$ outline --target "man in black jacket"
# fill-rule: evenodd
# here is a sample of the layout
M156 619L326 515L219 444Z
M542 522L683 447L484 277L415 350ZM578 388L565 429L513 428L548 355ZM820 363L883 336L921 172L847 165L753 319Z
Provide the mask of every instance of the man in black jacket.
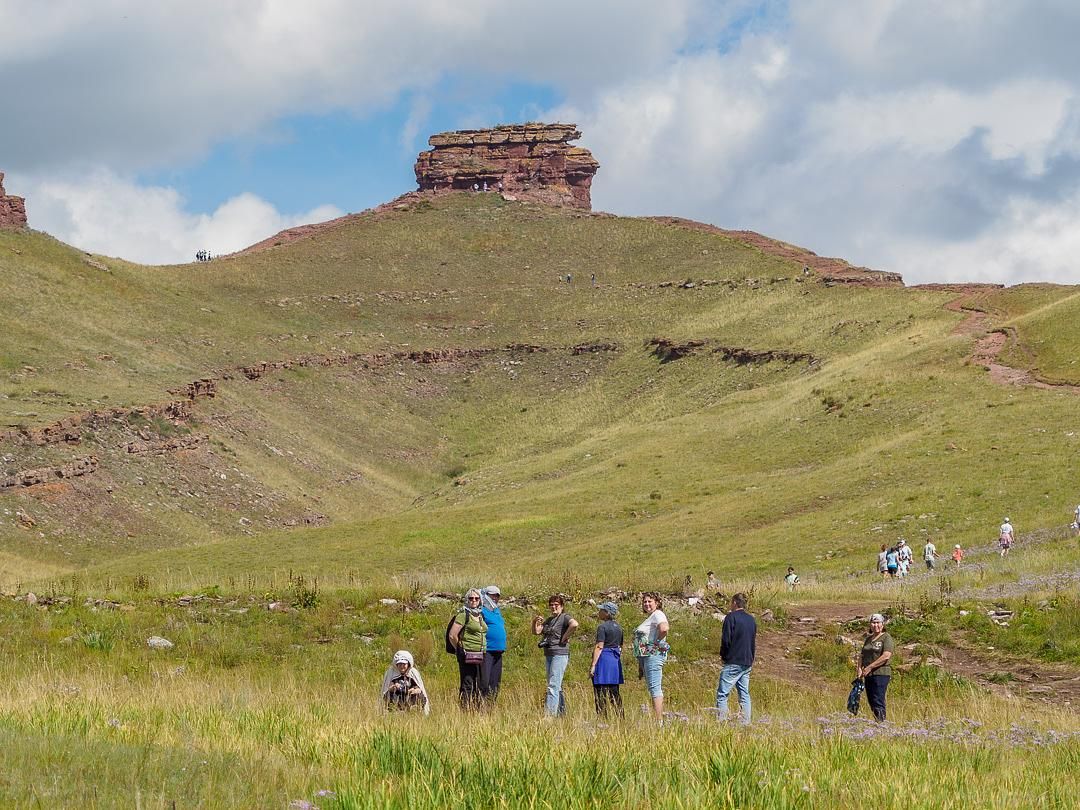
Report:
M744 726L751 723L751 701L749 691L749 680L756 649L756 623L753 617L746 612L747 598L744 593L737 593L731 598L730 611L723 621L720 653L724 665L721 671L716 696L716 707L719 720L726 720L728 715L727 701L732 687L736 687Z

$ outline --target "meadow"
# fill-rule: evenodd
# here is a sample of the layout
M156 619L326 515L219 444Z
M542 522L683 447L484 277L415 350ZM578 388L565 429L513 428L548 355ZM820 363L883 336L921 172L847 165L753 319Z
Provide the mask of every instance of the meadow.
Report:
M366 214L293 243L197 265L154 268L83 253L41 234L0 232L0 294L13 315L0 340L0 430L30 431L74 413L163 403L193 379L213 378L216 396L194 400L187 418L126 413L81 426L74 441L42 445L19 437L0 443L0 478L94 456L92 475L0 490L0 647L7 672L0 693L0 805L23 807L576 807L832 807L866 801L877 807L1074 807L1080 726L1070 678L1080 675L1080 542L1070 534L1079 430L1073 289L1040 284L980 293L986 328L1010 330L1002 360L1060 385L1052 390L995 384L970 357L976 335L958 329L968 316L944 309L956 292L830 284L728 237L658 223L506 203L494 195L453 195L398 211ZM595 600L611 588L626 594L622 624L633 625L638 592L659 589L670 602L675 653L665 675L671 720L660 729L640 711L645 689L630 677L625 722L597 721L585 673ZM526 607L506 608L512 628L504 693L491 712L462 716L456 705L456 663L440 650L451 597L492 581ZM752 591L752 612L770 611L753 680L756 722L749 730L717 723L712 713L721 622L686 603L714 568L725 592ZM882 726L845 714L855 617L886 609L908 665L890 686L890 722ZM566 593L584 628L573 643L568 718L542 721L543 666L526 619L553 592ZM381 713L376 687L394 649L413 649L434 697L429 719ZM878 547L899 538L970 550L963 567L883 583L873 572ZM1006 560L992 546L1002 516L1011 515L1021 542ZM788 564L803 578L793 595L780 584ZM172 649L150 649L150 636L169 638Z

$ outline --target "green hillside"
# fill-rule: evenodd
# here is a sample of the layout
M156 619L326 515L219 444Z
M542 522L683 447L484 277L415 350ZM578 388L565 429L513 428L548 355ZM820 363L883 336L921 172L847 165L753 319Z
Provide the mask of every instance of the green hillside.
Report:
M732 576L759 576L789 563L837 576L865 569L877 544L901 536L967 544L987 541L1006 512L1024 529L1066 522L1080 424L1071 393L999 386L968 361L973 336L953 333L962 316L943 309L950 292L824 284L795 266L726 237L643 220L595 216L462 195L353 219L280 247L196 265L151 268L81 253L38 233L0 233L0 293L13 313L0 346L0 425L30 430L75 413L163 402L188 381L216 377L217 396L195 401L190 419L126 416L80 430L81 442L39 446L12 439L3 444L6 473L57 465L91 453L100 460L97 473L56 483L0 491L0 566L6 583L91 566L103 571L182 571L196 580L216 574L306 570L426 577L441 569L524 574L540 566L592 574L646 570L667 578L715 567ZM996 319L1019 330L1027 363L1055 379L1078 379L1070 358L1072 289L1040 286L1000 291L990 297ZM249 381L240 367L303 358L343 358L340 365L283 368ZM159 442L189 436L193 446L176 452L131 454L127 444ZM678 360L657 356L654 338L705 343ZM811 356L739 363L723 347ZM424 364L405 358L410 351L493 350Z

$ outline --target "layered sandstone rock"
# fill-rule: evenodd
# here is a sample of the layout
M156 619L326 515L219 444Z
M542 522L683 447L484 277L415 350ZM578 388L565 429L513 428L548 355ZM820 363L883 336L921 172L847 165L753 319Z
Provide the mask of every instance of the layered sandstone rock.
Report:
M599 165L587 149L568 144L582 135L574 124L525 124L500 126L492 129L455 131L432 135L428 142L432 149L419 154L414 168L420 191L471 190L478 186L492 191L501 190L505 195L559 205L591 210L590 186Z
M24 200L20 197L6 195L3 186L4 173L0 171L0 228L15 229L25 228L27 223Z

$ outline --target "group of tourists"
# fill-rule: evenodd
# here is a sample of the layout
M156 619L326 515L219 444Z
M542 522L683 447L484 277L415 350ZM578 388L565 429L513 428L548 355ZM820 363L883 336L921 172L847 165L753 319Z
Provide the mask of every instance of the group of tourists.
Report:
M195 262L206 262L211 261L213 257L210 250L199 250L195 255Z
M459 701L463 710L472 711L496 703L502 675L502 660L507 648L506 626L500 609L501 591L496 585L467 591L464 603L449 621L446 633L446 651L455 655L459 671ZM716 714L726 720L730 691L736 690L743 724L751 722L750 675L756 652L756 620L746 611L748 596L739 592L732 597L722 627L720 652L723 664L716 692ZM617 620L621 609L613 600L597 605L597 622L589 669L597 716L623 718L623 702L620 688L624 682L623 652L625 644L624 630ZM545 660L546 683L544 715L553 719L565 715L567 707L563 686L570 659L570 639L579 624L566 610L566 599L557 593L548 599L548 616L535 615L530 626ZM643 593L640 606L644 619L632 630L631 653L651 701L651 714L659 723L664 721L663 671L668 658L670 623L658 592ZM396 651L383 679L381 696L386 709L415 709L430 712L430 701L425 685L409 651Z
M902 578L909 573L914 556L911 548L902 537L891 547L883 543L878 555L877 570L883 579ZM1009 517L1005 517L999 529L998 540L999 555L1003 558L1008 556L1015 541L1015 531ZM929 538L923 547L922 555L927 571L934 571L939 555L935 544ZM965 551L960 544L955 544L950 557L958 569L965 556ZM1073 528L1080 532L1080 505L1074 514Z

